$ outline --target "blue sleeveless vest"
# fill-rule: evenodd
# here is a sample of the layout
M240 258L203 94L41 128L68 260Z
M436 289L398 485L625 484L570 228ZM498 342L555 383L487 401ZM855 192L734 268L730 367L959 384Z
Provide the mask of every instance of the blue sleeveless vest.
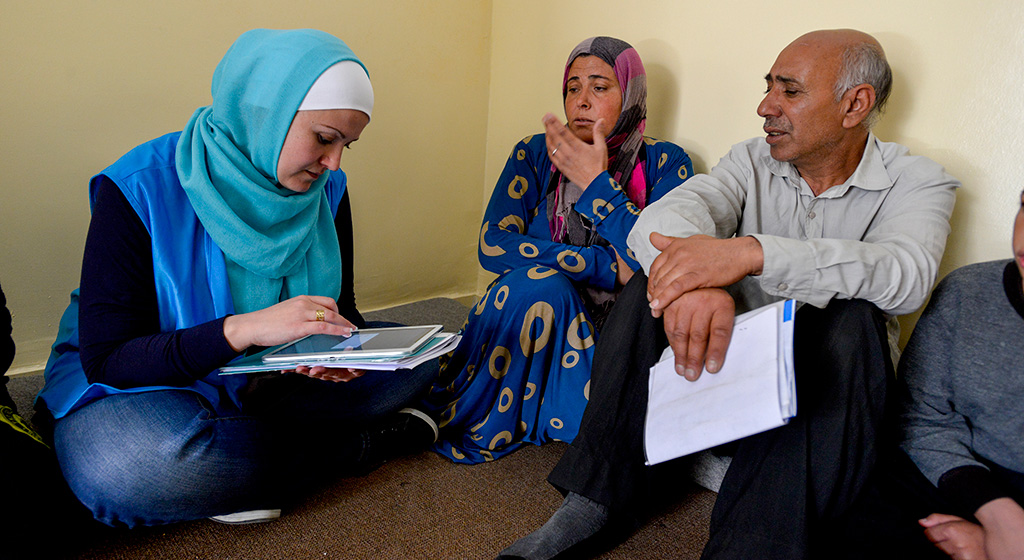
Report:
M106 176L118 186L140 218L152 238L153 263L161 333L198 325L234 313L223 253L204 229L180 184L175 167L175 151L180 131L161 137L136 147L90 181L90 206L94 203L100 177ZM204 396L218 412L230 410L221 404L225 395L238 410L238 393L246 381L244 376L219 376L215 372L187 387L152 386L124 389L87 381L78 352L78 289L71 293L71 301L60 321L58 335L45 368L45 384L39 395L55 418L59 418L92 401L107 395L171 389L194 391ZM346 187L346 176L341 170L331 173L324 190L334 216Z

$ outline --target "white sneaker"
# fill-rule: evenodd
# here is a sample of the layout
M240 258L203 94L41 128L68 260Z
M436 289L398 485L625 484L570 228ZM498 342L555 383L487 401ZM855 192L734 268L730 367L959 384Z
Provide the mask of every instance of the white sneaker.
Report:
M280 517L281 513L281 509L263 509L259 510L253 510L238 512L231 514L222 515L210 517L209 519L216 522L226 524L251 524L271 521Z

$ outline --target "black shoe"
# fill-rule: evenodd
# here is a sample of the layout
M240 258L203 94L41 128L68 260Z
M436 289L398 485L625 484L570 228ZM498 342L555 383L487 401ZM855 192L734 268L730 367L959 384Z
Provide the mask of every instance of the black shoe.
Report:
M363 435L363 454L358 463L368 472L378 467L387 460L425 450L438 439L439 432L436 423L424 412L411 408L405 408L385 420L364 430Z

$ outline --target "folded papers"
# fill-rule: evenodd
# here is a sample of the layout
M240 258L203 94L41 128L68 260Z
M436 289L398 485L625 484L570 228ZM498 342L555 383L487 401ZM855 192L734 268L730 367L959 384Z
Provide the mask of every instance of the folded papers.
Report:
M793 362L793 333L795 301L785 300L737 316L730 343L721 371L712 375L705 369L697 381L691 382L675 372L672 348L667 348L658 363L652 367L649 382L649 399L645 423L644 440L647 465L651 465L687 455L783 425L796 414L796 395Z

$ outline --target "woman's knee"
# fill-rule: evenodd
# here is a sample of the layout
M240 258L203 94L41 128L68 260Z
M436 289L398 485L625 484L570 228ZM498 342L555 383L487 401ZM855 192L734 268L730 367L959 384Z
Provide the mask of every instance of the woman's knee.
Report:
M519 311L525 312L540 301L556 307L565 302L578 301L579 297L573 284L567 276L552 268L540 266L515 269L506 273L495 282L472 311L478 315L491 308L507 313Z
M127 394L95 401L58 422L55 431L55 446L61 469L73 492L98 520L111 525L150 525L220 514L219 505L253 489L268 468L259 441L244 424L250 420L210 419L201 406L191 411L170 410L161 418L150 418L148 422L140 422ZM171 401L195 399L190 395ZM102 402L114 398L123 402ZM143 399L150 406L154 399Z

